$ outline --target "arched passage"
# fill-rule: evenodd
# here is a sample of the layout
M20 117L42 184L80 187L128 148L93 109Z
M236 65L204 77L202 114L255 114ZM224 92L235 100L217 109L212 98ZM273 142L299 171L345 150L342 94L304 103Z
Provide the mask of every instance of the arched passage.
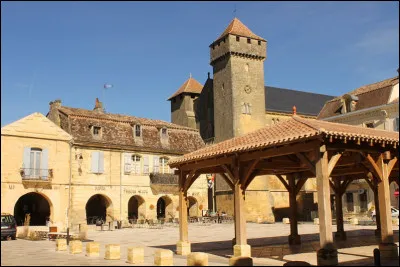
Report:
M14 216L18 226L24 225L25 217L28 214L30 214L30 221L29 226L42 226L46 225L47 220L51 219L51 211L52 205L50 201L45 197L38 193L32 192L24 195L19 198L15 205L14 210Z
M86 212L87 224L95 224L97 219L102 219L104 222L112 220L113 218L112 201L106 196L99 194L98 194L91 196L86 205Z
M197 202L196 198L190 196L189 198L188 196L188 209L187 213L189 217L194 217L198 216L198 200Z
M136 195L131 197L128 203L128 219L136 219L140 218L145 217L145 203L144 199L140 196L139 196Z
M162 196L164 197L160 197L157 202L157 210L156 208L157 215L157 219L164 218L170 218L174 217L172 215L174 211L173 212L173 207L171 198L167 196Z

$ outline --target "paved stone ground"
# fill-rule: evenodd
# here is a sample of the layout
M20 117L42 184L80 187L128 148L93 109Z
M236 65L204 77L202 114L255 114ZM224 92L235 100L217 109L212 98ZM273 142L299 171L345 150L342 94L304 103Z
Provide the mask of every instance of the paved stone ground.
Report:
M43 266L86 265L133 265L126 263L128 246L140 245L145 247L145 266L152 266L154 261L154 251L159 248L164 248L174 250L179 234L178 227L165 227L161 229L126 229L110 231L90 231L87 238L100 243L100 257L86 257L84 253L72 255L67 251L55 252L55 241L30 241L26 240L6 241L1 241L1 265L39 265ZM299 225L299 233L302 239L302 245L296 246L289 246L286 241L290 231L289 225L280 223L272 224L263 224L247 223L248 242L252 247L252 253L254 265L282 266L285 262L294 260L306 261L316 266L316 251L319 247L318 225L310 223L303 223ZM209 226L202 226L194 224L189 224L189 238L192 244L192 251L200 251L209 253L209 266L227 265L232 254L232 245L231 241L234 235L233 224L217 224ZM355 226L346 224L345 228L348 238L348 242L336 242L338 249L340 265L356 265L373 266L373 250L380 241L374 237L375 226ZM104 260L105 244L121 244L121 260ZM186 265L186 256L174 255L174 265ZM394 227L396 244L399 245L399 227ZM390 264L399 266L397 261ZM86 242L82 243L85 251ZM336 231L336 225L332 229Z

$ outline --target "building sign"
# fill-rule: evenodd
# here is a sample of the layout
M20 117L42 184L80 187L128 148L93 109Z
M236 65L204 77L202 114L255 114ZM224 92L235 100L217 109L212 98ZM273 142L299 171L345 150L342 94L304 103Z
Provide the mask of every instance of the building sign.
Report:
M127 194L148 194L148 190L144 190L142 189L138 190L134 189L128 189L124 188L124 193Z

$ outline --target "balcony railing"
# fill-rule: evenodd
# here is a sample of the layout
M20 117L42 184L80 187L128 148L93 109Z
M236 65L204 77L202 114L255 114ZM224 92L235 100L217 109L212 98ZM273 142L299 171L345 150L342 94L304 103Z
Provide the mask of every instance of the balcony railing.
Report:
M25 168L21 168L20 171L20 175L21 173L22 180L36 180L49 181L52 177L53 179L53 169L45 169Z

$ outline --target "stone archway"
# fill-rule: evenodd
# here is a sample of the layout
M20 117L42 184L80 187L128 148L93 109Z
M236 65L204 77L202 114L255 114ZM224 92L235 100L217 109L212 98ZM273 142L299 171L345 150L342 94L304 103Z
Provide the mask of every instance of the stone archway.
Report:
M172 200L170 197L166 196L163 196L159 198L157 202L157 206L156 213L157 219L168 218L172 218L174 213Z
M100 219L104 221L102 222L111 221L114 219L111 199L104 195L100 194L96 194L89 198L85 207L86 211L87 224L95 224L98 219Z
M189 217L197 217L198 215L198 202L196 198L191 196L189 197L188 198L188 209L187 213Z
M128 203L128 219L134 219L145 218L146 216L145 212L146 214L145 200L140 196L136 195L131 197Z
M14 207L14 217L16 221L18 226L24 225L26 215L29 214L30 216L30 221L29 226L45 226L47 221L52 219L53 214L52 213L52 203L47 197L42 194L34 192L32 192L24 195L19 198Z

